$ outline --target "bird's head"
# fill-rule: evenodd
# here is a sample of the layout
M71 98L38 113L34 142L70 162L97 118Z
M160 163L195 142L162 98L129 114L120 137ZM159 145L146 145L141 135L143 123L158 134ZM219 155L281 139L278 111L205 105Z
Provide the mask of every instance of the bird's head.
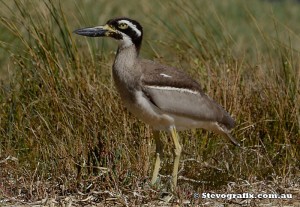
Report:
M143 30L141 25L136 21L128 18L123 17L121 18L117 18L109 20L104 26L89 27L75 30L74 33L85 36L94 37L110 37L115 39L119 41L120 43L120 47L127 47L133 45L135 45L138 51L141 45L143 34Z

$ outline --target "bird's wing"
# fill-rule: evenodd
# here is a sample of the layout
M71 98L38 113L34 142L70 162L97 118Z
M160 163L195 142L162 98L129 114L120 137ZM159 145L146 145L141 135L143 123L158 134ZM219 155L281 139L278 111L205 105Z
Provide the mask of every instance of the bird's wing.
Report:
M143 74L141 77L141 83L143 92L154 105L166 112L192 118L203 121L215 121L224 125L228 130L234 127L234 121L226 111L218 104L203 92L199 84L185 73L176 69L177 68L167 67L151 61L144 60L142 61L143 69Z

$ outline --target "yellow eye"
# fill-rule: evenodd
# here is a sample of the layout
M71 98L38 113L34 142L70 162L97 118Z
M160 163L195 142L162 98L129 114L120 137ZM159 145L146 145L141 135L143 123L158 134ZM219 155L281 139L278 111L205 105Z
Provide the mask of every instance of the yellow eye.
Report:
M128 28L128 25L125 23L120 23L118 26L119 28L123 30Z

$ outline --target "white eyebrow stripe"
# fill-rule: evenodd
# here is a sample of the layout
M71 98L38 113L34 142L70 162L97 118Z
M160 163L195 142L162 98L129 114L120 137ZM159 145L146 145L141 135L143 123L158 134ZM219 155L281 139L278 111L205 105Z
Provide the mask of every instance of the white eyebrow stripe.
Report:
M195 94L199 94L198 92L190 89L184 88L179 88L167 86L151 86L147 85L146 87L158 90L173 91L182 92L180 93L185 92Z
M171 78L172 76L162 73L160 73L160 75L167 78Z
M130 27L136 32L139 37L141 36L141 31L135 26L137 25L135 25L129 21L127 20L119 20L118 23L124 23L128 25Z

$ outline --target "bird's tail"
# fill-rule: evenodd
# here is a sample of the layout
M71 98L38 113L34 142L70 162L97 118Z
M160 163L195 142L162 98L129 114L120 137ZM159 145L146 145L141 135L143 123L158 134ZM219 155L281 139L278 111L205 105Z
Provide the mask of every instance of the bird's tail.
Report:
M225 132L225 134L233 144L239 147L241 147L240 143L228 132Z
M216 132L222 135L227 137L233 144L239 147L241 147L240 143L230 134L230 130L228 130L228 128L224 125L220 123L218 123L216 124L217 128L216 130L215 128L215 132Z

